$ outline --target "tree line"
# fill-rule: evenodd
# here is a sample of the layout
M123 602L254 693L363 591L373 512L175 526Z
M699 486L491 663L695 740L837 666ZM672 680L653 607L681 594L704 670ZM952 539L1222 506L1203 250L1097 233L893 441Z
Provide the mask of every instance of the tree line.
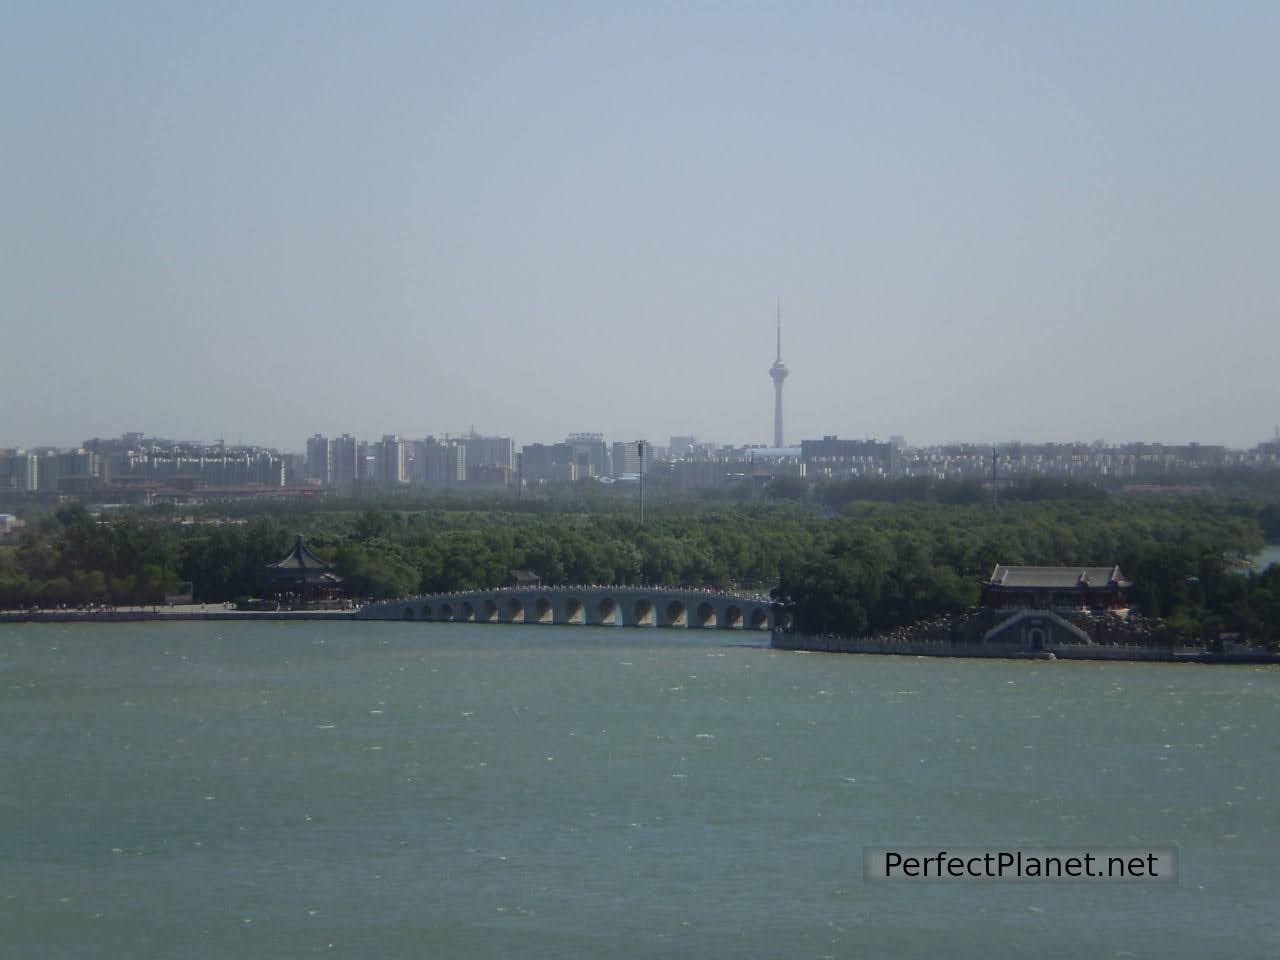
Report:
M192 581L196 602L222 602L261 594L264 566L286 554L297 531L314 551L334 564L349 595L367 600L507 584L514 569L531 569L548 583L640 584L772 591L805 632L857 634L881 631L977 604L981 583L996 564L1118 564L1134 582L1134 605L1190 634L1236 629L1270 643L1280 622L1280 573L1240 573L1237 559L1259 548L1277 520L1274 506L1218 498L1125 499L1068 482L1028 483L1003 500L999 509L959 488L878 481L817 487L799 500L777 495L767 501L697 500L664 503L644 525L617 500L590 511L578 500L552 504L460 501L399 507L395 502L357 509L349 502L250 512L232 522L176 523L168 511L136 511L96 518L78 506L66 506L30 525L14 545L0 547L0 606L158 602L184 581Z

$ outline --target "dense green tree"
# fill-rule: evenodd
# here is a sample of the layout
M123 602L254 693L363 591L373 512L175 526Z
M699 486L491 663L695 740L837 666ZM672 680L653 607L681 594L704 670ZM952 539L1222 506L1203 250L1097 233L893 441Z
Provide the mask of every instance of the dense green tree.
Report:
M641 528L632 498L600 496L588 489L525 500L437 499L421 505L397 496L373 504L340 500L275 507L228 505L225 512L241 521L176 525L171 517L141 510L97 518L74 506L37 517L12 545L0 547L0 604L10 607L34 603L143 602L170 593L178 580L191 580L197 600L217 602L261 593L265 566L286 553L296 531L303 531L315 552L335 562L351 596L373 598L505 584L514 568L534 569L547 583L683 584L767 591L775 588L798 622L820 631L879 631L974 604L982 581L996 563L1117 564L1136 581L1134 599L1144 613L1173 617L1187 631L1237 630L1274 641L1280 591L1273 573L1243 576L1234 559L1260 548L1267 505L1242 497L1138 499L1107 495L1094 486L1056 482L1015 485L995 510L980 485L919 478L892 480L869 478L795 488L740 502L722 497L659 501Z

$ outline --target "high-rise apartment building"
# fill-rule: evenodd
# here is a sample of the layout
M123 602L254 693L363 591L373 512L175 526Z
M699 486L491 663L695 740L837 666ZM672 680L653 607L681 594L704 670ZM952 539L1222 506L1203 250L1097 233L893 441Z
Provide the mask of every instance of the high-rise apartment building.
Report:
M572 457L578 477L601 477L611 474L608 449L602 434L594 433L575 433L569 435L565 441L572 451Z
M636 475L640 473L642 464L639 443L644 441L613 442L612 449L611 465L614 476L629 475ZM646 442L643 458L647 461L652 459L652 450Z
M317 434L307 440L307 476L310 481L326 487L334 485L334 442L321 435Z
M413 479L415 483L434 487L458 485L466 481L469 461L467 444L460 440L439 441L433 437L414 443L414 464Z
M382 486L393 487L408 483L405 443L396 435L384 435L380 443L376 454L378 461L377 480Z
M464 439L466 463L468 469L482 467L493 467L511 470L514 464L514 446L511 437L491 436L481 436L473 432Z
M333 440L331 449L333 462L332 481L334 486L340 489L349 490L355 487L360 479L360 462L361 454L359 441L348 433Z

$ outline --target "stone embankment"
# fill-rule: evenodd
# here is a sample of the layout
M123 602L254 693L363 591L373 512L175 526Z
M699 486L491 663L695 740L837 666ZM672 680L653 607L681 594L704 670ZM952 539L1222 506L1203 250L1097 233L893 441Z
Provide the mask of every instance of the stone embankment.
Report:
M1162 622L1136 616L1124 619L1105 614L1072 616L1070 622L1087 633L1090 642L1053 643L1037 648L987 641L983 638L1008 615L974 609L953 617L930 618L877 635L858 637L835 635L813 635L774 629L770 645L777 649L815 652L954 657L1022 659L1053 659L1220 663L1280 663L1280 655L1244 646L1217 650L1206 644L1178 643Z
M0 611L0 623L66 623L91 622L190 621L272 621L345 620L354 618L355 610L239 610L218 604L193 604L187 605L132 607L109 607L86 609L48 609L21 611Z

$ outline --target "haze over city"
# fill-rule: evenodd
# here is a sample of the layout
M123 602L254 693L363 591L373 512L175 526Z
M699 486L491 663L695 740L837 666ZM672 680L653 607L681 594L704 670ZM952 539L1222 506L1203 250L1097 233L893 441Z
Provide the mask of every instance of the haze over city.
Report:
M686 433L735 442L769 442L772 425L775 302L782 299L788 437L905 435L909 440L1200 441L1249 446L1270 436L1280 413L1275 371L1279 143L1274 50L1280 9L1270 4L1033 7L870 4L845 9L652 6L628 11L587 4L477 9L389 2L371 9L318 4L93 7L9 6L0 26L0 104L7 146L0 154L1 445L69 444L128 431L299 448L312 432L422 435L477 430L547 440L581 429L620 438Z

